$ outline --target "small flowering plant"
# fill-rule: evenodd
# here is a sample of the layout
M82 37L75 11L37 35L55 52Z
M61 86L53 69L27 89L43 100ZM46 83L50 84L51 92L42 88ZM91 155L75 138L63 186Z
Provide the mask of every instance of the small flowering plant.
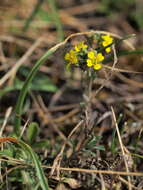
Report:
M92 45L88 45L92 43L87 43L83 41L82 41L78 43L64 55L66 56L64 57L68 67L71 66L76 66L86 71L87 70L92 70L96 71L101 69L103 65L104 64L102 64L105 58L106 54L109 54L111 51L111 47L110 47L113 43L113 39L109 34L107 35L101 35L95 36L95 41L94 39ZM94 45L94 49L93 47Z

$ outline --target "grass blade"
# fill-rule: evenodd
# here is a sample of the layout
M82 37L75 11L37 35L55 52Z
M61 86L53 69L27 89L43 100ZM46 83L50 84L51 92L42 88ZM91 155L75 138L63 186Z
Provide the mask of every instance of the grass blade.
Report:
M0 143L13 142L11 143L17 144L26 152L28 152L33 161L36 171L38 179L39 179L39 183L41 186L42 190L50 190L49 185L48 187L48 182L44 174L43 170L41 166L41 164L36 154L29 145L24 142L21 140L17 139L13 137L1 137L0 139Z
M33 152L32 148L28 145L22 141L20 141L22 140L18 141L18 143L23 149L29 153L34 163L38 179L39 179L39 182L42 188L42 190L49 190L49 188L47 180L44 174L43 170L41 166L41 164L35 152Z
M15 110L16 116L15 114L15 119L14 132L18 137L20 134L21 117L23 105L24 101L30 85L39 68L47 59L50 55L51 55L58 49L67 43L69 39L73 38L73 37L85 35L103 34L108 34L107 32L103 31L90 31L88 32L76 33L71 35L68 37L62 42L56 45L50 49L37 61L32 69L29 74L25 81L19 96L17 102ZM119 36L114 34L115 33L109 33L114 37L115 37L119 39L123 39ZM129 45L126 41L125 43L129 46Z
M21 118L20 118L22 111L23 104L30 85L32 81L32 79L33 79L41 64L42 64L46 61L48 57L56 51L56 48L52 48L40 58L36 63L29 74L25 82L24 83L22 90L20 91L20 95L19 95L15 110L16 115L15 120L14 132L18 137L20 133Z

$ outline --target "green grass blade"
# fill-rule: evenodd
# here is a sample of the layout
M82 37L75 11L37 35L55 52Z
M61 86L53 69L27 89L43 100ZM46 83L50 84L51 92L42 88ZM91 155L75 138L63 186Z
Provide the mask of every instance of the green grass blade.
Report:
M143 54L143 49L138 49L136 50L120 50L122 51L115 53L117 54L117 58L118 57L129 55L136 55ZM105 60L107 61L103 63L109 62L114 60L113 59L112 54L110 57Z
M38 179L39 179L39 182L41 186L42 190L48 190L50 189L48 185L48 181L45 176L44 173L43 168L42 170L41 164L35 152L33 152L32 148L28 145L22 141L20 141L22 140L18 141L18 143L23 149L24 150L29 153L32 159L35 166L36 171Z
M135 50L131 50L127 51L129 50L125 51L126 50L118 52L117 55L118 56L128 55L135 54L143 54L143 49L139 49Z
M15 121L14 132L18 137L20 133L21 118L20 118L22 111L23 104L27 93L30 85L32 81L32 79L33 79L41 64L42 64L46 61L48 57L56 51L56 45L55 48L52 48L45 53L36 63L29 74L25 82L24 83L24 84L21 91L20 90L20 95L19 95L15 110L16 115L15 117Z
M35 64L28 76L25 82L24 83L22 90L20 91L20 95L19 95L15 110L16 116L15 114L15 119L14 132L18 137L20 133L21 118L22 110L24 101L30 85L35 75L39 68L47 59L50 55L54 53L57 49L66 44L69 39L76 36L85 35L91 35L100 33L104 33L105 32L95 31L84 32L82 33L73 34L68 37L62 42L56 45L52 48L47 51ZM143 50L131 50L133 51L129 51L126 53L143 53ZM114 34L113 35L114 37Z

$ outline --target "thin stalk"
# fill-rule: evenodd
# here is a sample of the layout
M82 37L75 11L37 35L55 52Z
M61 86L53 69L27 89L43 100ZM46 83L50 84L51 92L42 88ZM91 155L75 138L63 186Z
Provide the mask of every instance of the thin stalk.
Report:
M14 134L15 132L16 136L19 136L20 134L21 118L22 110L24 102L26 96L30 85L40 66L47 60L49 56L55 52L56 50L65 45L68 41L70 39L77 36L87 35L102 34L108 34L108 32L102 31L88 31L90 32L85 32L73 34L66 38L63 42L59 43L50 49L37 61L32 69L29 74L25 81L22 89L18 98L15 110L15 117ZM115 33L109 33L114 37L121 39L121 37L117 35L113 34ZM126 41L125 43L130 47L130 43L129 45Z
M14 133L18 136L20 135L20 131L21 119L22 109L26 95L28 91L30 85L34 77L40 66L41 65L46 61L48 57L56 51L56 49L52 48L54 49L51 49L46 53L38 60L34 66L26 79L26 80L21 91L20 90L20 95L19 95L15 110L16 116L15 115L15 120Z

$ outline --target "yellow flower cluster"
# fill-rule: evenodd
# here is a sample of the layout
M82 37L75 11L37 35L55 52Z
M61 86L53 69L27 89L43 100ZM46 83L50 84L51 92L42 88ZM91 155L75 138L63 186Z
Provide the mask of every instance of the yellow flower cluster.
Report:
M113 43L113 39L109 34L107 35L102 35L101 38L103 39L102 44L104 47L107 47L105 50L108 54L111 50L111 48L109 47L106 46L108 46L112 44Z
M74 64L78 63L78 59L75 51L74 50L70 50L68 54L67 52L65 55L65 60L70 64Z
M70 50L68 54L67 52L65 55L65 60L70 64L74 64L78 63L78 58L77 53L79 53L79 52L88 48L88 46L82 41L83 42L79 42L74 48L75 49Z
M107 54L108 53L112 50L111 49L109 46L113 43L113 38L109 35L101 35L99 41L97 41L96 47L97 47L95 51L93 48L94 47L90 47L83 41L82 41L76 44L70 51L65 54L65 57L64 57L66 61L68 66L72 64L79 67L84 70L88 69L89 68L96 70L100 70L102 67L102 62L105 58L104 59L104 55L106 51ZM101 44L104 48L105 47L105 52L104 51L103 52L99 52L101 51L100 48Z
M97 53L94 51L89 51L88 54L87 65L88 67L92 67L96 70L98 70L102 68L102 64L101 63L104 59L104 55L103 57L102 53Z
M75 47L76 48L74 48L76 52L81 52L79 51L84 50L88 48L88 46L82 41L83 42L79 42Z

